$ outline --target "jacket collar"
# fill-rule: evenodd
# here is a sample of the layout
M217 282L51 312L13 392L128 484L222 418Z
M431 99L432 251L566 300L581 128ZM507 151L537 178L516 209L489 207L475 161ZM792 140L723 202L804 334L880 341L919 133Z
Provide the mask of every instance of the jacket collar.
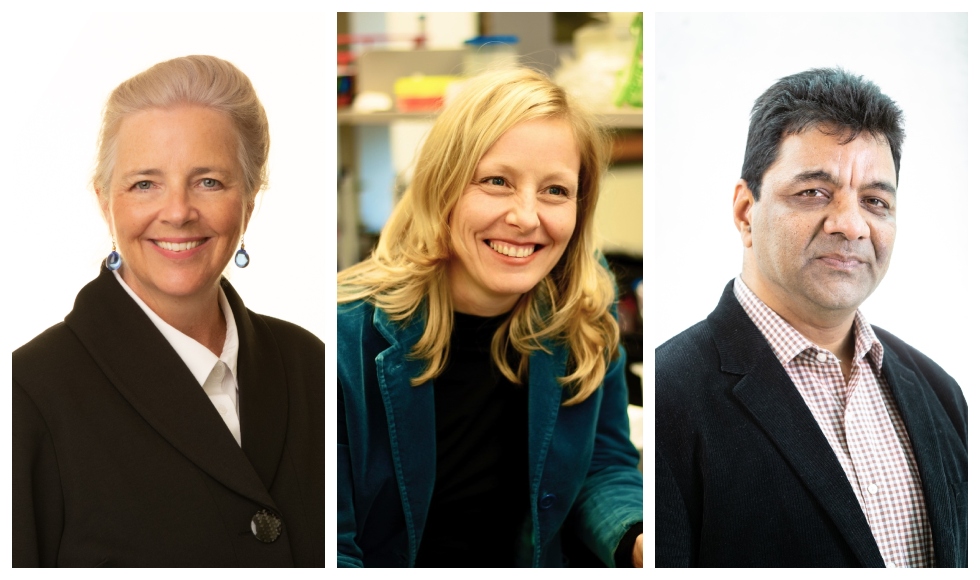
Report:
M721 361L721 371L742 377L732 389L732 393L769 437L833 521L860 561L867 567L883 567L884 563L874 538L852 489L840 464L802 397L772 351L762 334L752 322L734 296L733 282L729 282L716 309L707 318Z
M240 335L239 368L240 415L242 444L240 448L197 381L177 354L145 314L113 277L110 271L103 267L100 276L80 290L72 312L64 319L108 379L150 426L194 464L229 488L270 509L276 508L267 490L274 477L285 436L286 412L285 376L281 358L269 331L247 310L226 279L221 282L233 311Z

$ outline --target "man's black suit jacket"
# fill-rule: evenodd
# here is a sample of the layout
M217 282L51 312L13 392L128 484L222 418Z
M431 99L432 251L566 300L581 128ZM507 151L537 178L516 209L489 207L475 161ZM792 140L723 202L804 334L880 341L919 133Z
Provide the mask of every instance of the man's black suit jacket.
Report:
M873 536L845 474L811 413L763 336L738 303L729 282L716 309L705 320L656 348L655 396L656 566L760 567L765 566L792 567L885 566ZM884 330L874 329L884 348L883 371L909 435L918 465L933 536L936 567L961 567L967 565L967 406L957 383L934 362Z
M82 289L68 317L13 353L13 566L325 566L324 384L324 344L315 336L292 324L251 313L225 279L221 282L235 316L240 340L238 370L241 448L236 442L206 394L174 350L108 270ZM270 544L259 541L250 529L253 516L264 508L282 520L282 534Z

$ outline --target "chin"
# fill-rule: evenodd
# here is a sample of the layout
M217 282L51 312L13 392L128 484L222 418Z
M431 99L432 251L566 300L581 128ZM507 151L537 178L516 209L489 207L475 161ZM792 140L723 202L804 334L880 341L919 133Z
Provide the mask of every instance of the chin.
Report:
M540 281L540 279L534 279L536 280L514 281L510 283L493 285L488 286L496 293L505 296L519 296L527 293L533 290Z
M160 281L156 285L160 292L167 295L175 297L180 297L191 296L199 293L210 285L206 281L200 278L194 278L174 277L169 279Z
M816 296L814 301L821 305L824 308L828 310L855 310L862 304L867 297L868 294L846 291L840 292L830 292L822 293Z

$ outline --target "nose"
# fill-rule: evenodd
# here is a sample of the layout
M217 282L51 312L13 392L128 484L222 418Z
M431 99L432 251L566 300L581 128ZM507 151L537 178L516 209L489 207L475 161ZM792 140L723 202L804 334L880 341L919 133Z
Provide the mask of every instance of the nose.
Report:
M522 190L515 193L512 197L513 201L506 215L505 223L517 227L520 231L525 232L533 230L540 225L540 221L538 213L538 203L535 191L526 191Z
M191 197L191 193L186 186L180 185L168 188L163 198L163 207L161 213L161 219L166 222L176 227L180 227L189 222L195 219L197 211L194 205Z
M829 234L840 234L850 241L866 238L870 235L870 228L863 210L856 194L841 194L836 196L833 201L828 207L829 213L824 223L824 231Z

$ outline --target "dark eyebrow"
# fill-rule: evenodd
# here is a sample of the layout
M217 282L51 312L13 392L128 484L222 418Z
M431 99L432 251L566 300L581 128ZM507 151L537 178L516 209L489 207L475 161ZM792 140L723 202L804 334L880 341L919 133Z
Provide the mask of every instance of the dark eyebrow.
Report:
M824 170L815 170L800 173L793 177L791 181L794 185L812 181L823 181L831 184L838 188L840 185L839 181L833 176Z
M831 184L836 187L840 187L839 180L827 172L822 170L815 170L800 173L793 177L791 183L795 185L813 181L823 181ZM862 186L860 191L873 190L883 191L896 196L896 188L887 181L878 180Z
M889 193L893 195L897 195L897 189L889 183L884 181L875 181L861 188L862 191L870 190L874 190L883 191Z

